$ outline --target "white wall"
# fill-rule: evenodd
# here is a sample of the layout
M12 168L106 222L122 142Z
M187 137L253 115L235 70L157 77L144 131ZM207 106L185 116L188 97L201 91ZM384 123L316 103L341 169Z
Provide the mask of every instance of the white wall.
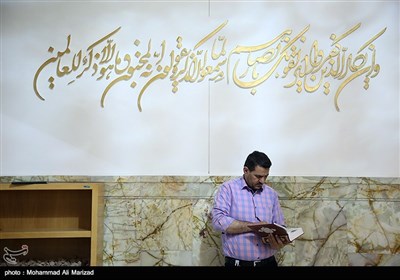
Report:
M229 2L197 1L89 2L39 2L1 1L1 176L54 175L240 175L245 158L252 150L261 150L270 155L273 165L271 176L350 176L395 177L400 176L399 71L399 3L395 1L367 2ZM365 64L359 71L374 66L368 89L364 89L366 74L349 70L340 77L324 76L316 92L296 91L297 87L284 87L294 81L293 68L287 78L281 78L288 62L277 60L292 50L282 51L288 43L281 40L256 52L254 47L268 43L285 31L291 32L286 38L293 39L304 30L302 43L299 38L294 44L301 58L309 56L313 43L317 42L324 58L333 50L331 34L341 35L361 24L339 42L341 48L347 48L344 57L354 59L362 45L379 35L358 54L365 56ZM180 35L183 46L203 63L206 51L207 65L215 69L220 62L222 79L216 82L210 80L211 75L190 82L180 81L176 94L172 92L173 85L172 70L162 79L150 80L157 75L167 71L171 53L180 55L176 40ZM91 69L78 78L84 68L83 64L67 74L57 74L57 65L72 67L74 55L82 51L82 57L89 57L88 47L117 29L111 38L116 51L108 63L92 60ZM99 79L101 67L115 66L115 57L129 55L133 66L138 66L136 51L146 54L150 40L149 69L136 70L130 78L111 87L101 108L101 96L112 81L128 73L116 74L113 68L106 72L110 76ZM270 62L249 67L246 52L228 56L238 46L252 47L251 59L266 57L266 51L276 51L277 57ZM255 86L256 94L232 81L232 75L249 69L248 75L241 80L255 83L277 64L269 77ZM219 53L224 40L226 53L215 60L211 58L214 43ZM154 52L161 52L163 40L166 48L158 72ZM339 111L335 108L335 94L347 79L353 79L342 88L337 100ZM108 42L101 42L92 50L100 54ZM219 26L223 26L213 37L202 40ZM324 94L323 85L329 82L330 94ZM147 82L148 86L139 101L137 97ZM55 88L49 89L49 77L53 77ZM139 76L148 70L154 70L148 77ZM54 62L39 68L53 56ZM321 79L321 71L316 69L316 79ZM34 84L37 89L44 102L35 94ZM57 55L68 47L71 52ZM93 64L99 67L94 76ZM50 46L54 48L53 54L47 51ZM251 76L253 68L259 76ZM135 40L141 41L139 47L134 44ZM185 69L180 62L178 70ZM307 83L313 84L307 74Z

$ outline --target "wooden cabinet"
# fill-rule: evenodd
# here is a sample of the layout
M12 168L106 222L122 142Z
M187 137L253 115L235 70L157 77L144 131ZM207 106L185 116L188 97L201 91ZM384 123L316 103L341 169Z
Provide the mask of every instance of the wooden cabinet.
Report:
M102 264L103 220L103 183L19 183L17 184L0 184L0 249L3 254L0 263L10 263L10 259L15 262L40 261L75 260L80 260L82 265L98 266Z

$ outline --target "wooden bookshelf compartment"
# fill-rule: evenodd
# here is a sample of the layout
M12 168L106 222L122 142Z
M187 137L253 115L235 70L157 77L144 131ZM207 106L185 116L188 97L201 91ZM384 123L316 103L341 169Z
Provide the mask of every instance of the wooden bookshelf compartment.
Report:
M0 249L20 250L22 245L27 245L29 249L29 254L21 259L32 257L39 259L54 258L72 259L77 258L88 259L91 266L97 266L102 264L103 190L103 184L97 183L47 183L43 184L0 184Z
M13 251L21 250L24 245L28 246L27 254L20 254L14 257L17 263L23 265L30 261L35 263L35 265L40 262L46 262L50 263L50 261L61 263L59 262L65 263L64 266L76 265L79 260L82 266L86 266L91 265L90 262L91 240L88 238L43 238L39 239L31 238L26 239L4 239L0 240L0 248L4 248L13 249ZM3 257L0 261L0 266L8 266Z

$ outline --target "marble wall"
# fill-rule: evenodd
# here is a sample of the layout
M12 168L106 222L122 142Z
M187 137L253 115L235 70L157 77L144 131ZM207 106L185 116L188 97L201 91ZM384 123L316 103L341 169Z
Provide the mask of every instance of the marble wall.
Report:
M223 258L220 248L220 236L211 228L210 213L214 195L221 183L232 177L177 177L161 176L127 177L36 177L35 180L45 180L53 182L105 182L104 209L104 241L103 266L223 266ZM303 235L278 253L277 258L280 266L400 266L400 178L298 177L276 177L270 176L267 182L278 191L288 226L302 227L304 231Z

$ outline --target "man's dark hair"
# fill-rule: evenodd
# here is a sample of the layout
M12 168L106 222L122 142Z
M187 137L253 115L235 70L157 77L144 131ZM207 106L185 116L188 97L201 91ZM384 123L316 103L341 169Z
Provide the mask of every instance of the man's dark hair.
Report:
M248 155L244 165L245 166L251 171L253 171L254 170L256 166L260 166L264 168L270 168L272 164L271 160L269 158L265 153L257 151L255 151Z

